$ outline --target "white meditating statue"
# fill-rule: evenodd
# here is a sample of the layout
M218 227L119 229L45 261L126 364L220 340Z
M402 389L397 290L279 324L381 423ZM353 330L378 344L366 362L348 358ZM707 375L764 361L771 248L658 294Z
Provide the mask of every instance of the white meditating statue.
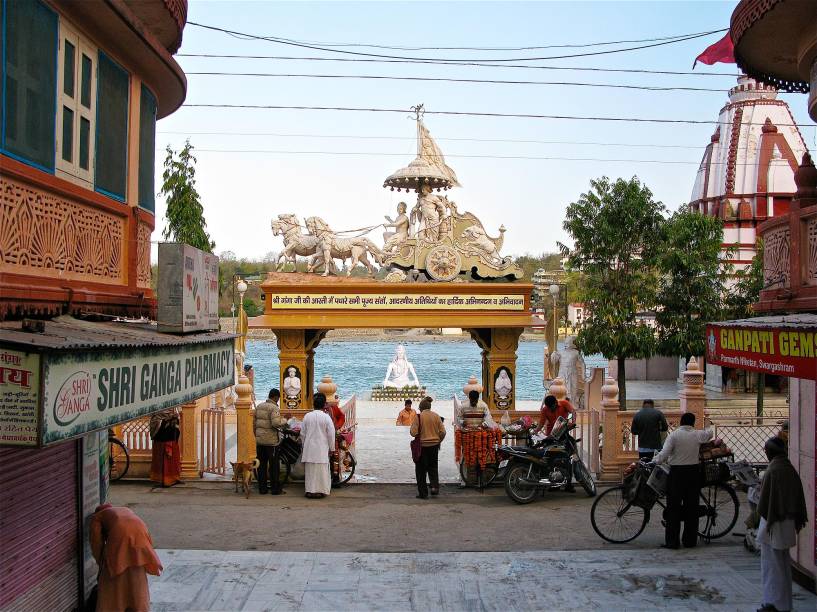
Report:
M405 353L405 349L403 345L398 345L395 352L395 356L389 364L386 373L383 383L383 387L402 388L408 386L420 386L419 382L412 363L407 360Z

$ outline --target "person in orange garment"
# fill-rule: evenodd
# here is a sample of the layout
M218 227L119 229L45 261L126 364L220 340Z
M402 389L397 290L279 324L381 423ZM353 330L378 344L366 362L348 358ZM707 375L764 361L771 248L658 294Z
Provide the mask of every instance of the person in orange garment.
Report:
M560 416L567 420L571 414L575 414L575 410L569 400L558 400L554 395L549 395L545 397L540 410L540 416L538 425L540 429L544 431L545 435L550 435L554 425Z
M149 429L152 442L152 458L149 479L158 483L163 487L171 486L181 482L181 472L180 449L178 441L180 436L180 422L177 409L173 408L153 415L150 420Z
M411 426L414 418L417 413L413 410L412 405L412 399L406 399L404 404L404 408L398 414L396 422L396 426Z
M96 612L147 612L151 609L147 573L158 576L163 568L154 548L146 525L131 509L123 507L115 507L107 503L97 507L90 523L90 545L92 553L100 569L98 580L98 591Z

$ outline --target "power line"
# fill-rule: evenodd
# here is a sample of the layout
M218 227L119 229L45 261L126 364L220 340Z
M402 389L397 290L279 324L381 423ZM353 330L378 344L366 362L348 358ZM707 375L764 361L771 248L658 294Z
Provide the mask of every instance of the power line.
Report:
M423 58L389 55L336 49L290 41L271 36L262 36L188 21L186 25L224 33L244 39L261 40L273 43L333 53L367 57L373 57L389 59L416 60L424 60L429 58ZM493 59L480 58L480 62L491 63L499 63L519 61L537 61L613 54L661 46L696 39L716 33L722 33L728 29L720 29L689 35L670 40L617 49L551 56ZM435 58L441 61L454 62L470 62L472 58Z
M575 115L552 115L528 113L511 113L464 111L436 111L426 110L425 115L459 116L563 120L624 122L666 124L712 125L722 125L718 120L670 119L664 118L579 116ZM195 108L252 109L261 110L297 110L390 113L411 114L411 109L387 108L347 107L274 105L246 104L186 103L182 107ZM776 127L801 127L795 123L779 123ZM742 125L764 125L761 123L745 123ZM724 126L731 122L723 122Z
M532 46L508 47L445 46L424 47L420 46L401 46L366 43L338 43L315 41L306 41L281 37L275 37L281 40L291 42L316 45L327 47L357 47L385 49L390 50L413 51L460 50L479 51L521 51L560 48L582 48L620 44L629 44L670 40L701 33L688 33L677 35L653 38L573 44L559 44Z
M460 66L479 67L546 70L601 72L684 76L725 77L739 77L740 73L689 71L670 71L639 69L607 68L595 67L538 66L518 64L503 64L497 65L478 62L449 62L430 59L422 60L402 60L355 58L287 56L269 55L217 54L203 53L178 53L175 57L207 58L212 59L258 59L284 61L356 62L365 63L420 64L462 67Z
M446 154L444 158L469 159L538 160L545 161L600 162L643 163L678 165L702 165L701 161L645 159L626 159L582 157L545 156L476 154ZM356 156L387 157L405 157L410 154L403 152L334 151L318 150L286 150L264 149L221 149L195 148L196 153L260 154L303 155ZM709 165L725 165L729 162L709 161ZM752 166L752 163L744 162L735 164L738 166Z
M544 86L572 86L657 91L665 92L676 91L705 92L716 92L723 93L729 91L725 89L686 87L640 86L634 85L594 83L547 81L507 80L431 77L375 75L355 75L284 73L221 72L211 72L186 72L187 75L212 76L266 77L275 78L303 78L336 79L387 80L430 82L443 82L485 84L533 85Z
M385 140L405 140L416 141L416 136L349 135L329 134L310 134L296 133L262 132L191 131L157 131L157 134L191 135L238 136L247 137L293 137L297 138L336 139ZM551 144L570 145L609 146L681 149L689 149L702 150L700 145L687 145L640 143L619 143L584 141L543 140L519 139L458 138L452 137L435 137L436 141L478 142L493 143Z

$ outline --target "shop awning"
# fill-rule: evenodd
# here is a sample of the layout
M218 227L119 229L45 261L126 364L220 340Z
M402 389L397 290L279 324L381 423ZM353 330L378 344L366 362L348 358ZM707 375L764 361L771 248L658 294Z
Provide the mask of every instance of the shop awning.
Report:
M707 325L707 361L712 364L764 373L804 379L817 380L817 314L794 314L715 322Z
M29 326L20 321L0 322L0 445L29 446L48 445L137 418L205 396L234 383L233 334L214 332L183 335L160 333L152 322L92 322L64 316Z

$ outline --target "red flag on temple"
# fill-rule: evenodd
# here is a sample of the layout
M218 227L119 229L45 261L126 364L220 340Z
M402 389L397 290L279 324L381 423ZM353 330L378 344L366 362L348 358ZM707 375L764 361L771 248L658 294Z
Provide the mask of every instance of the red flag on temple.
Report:
M736 63L734 56L734 47L729 31L722 39L706 48L696 59L693 65L693 70L698 62L710 65L717 63Z

